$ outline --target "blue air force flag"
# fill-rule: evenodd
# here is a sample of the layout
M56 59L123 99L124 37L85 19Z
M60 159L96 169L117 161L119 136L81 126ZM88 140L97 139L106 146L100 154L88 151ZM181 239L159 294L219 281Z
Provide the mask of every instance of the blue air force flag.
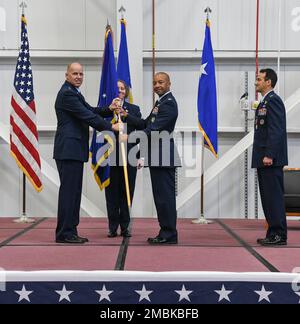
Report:
M113 99L118 96L117 77L112 36L112 31L110 26L107 26L105 38L105 46L103 59L102 70L98 103L98 107L106 107L110 105ZM101 190L108 186L110 183L110 174L109 157L114 148L114 143L112 139L109 135L105 135L94 130L93 136L90 148L90 153L92 160L92 167L95 179Z
M127 43L126 28L126 22L125 18L120 20L121 26L121 36L120 43L118 60L117 69L118 78L124 81L129 88L130 92L129 93L129 102L132 103L133 101L132 93L131 89L132 89L131 79L130 72L129 59Z
M210 25L210 21L207 19L206 24L205 37L202 56L201 75L200 75L198 91L198 115L199 127L204 137L204 144L217 158L218 154L218 146L217 123L217 97L216 92L215 69L213 51L211 42Z

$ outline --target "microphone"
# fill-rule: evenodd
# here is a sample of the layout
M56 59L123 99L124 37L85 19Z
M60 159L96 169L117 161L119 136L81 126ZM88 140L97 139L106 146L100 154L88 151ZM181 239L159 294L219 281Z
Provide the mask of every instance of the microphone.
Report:
M240 101L240 106L242 110L247 111L249 110L248 92L246 92L241 96Z
M248 98L248 92L246 92L241 96L240 100L245 99L243 98Z

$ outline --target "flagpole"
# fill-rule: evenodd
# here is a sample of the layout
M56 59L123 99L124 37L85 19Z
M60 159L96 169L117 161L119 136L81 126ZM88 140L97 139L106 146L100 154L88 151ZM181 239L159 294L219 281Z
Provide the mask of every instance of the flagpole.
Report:
M121 15L121 19L123 20L124 19L124 15L126 11L125 7L122 5L118 11L119 11Z
M155 35L156 37L155 28L155 17L156 13L155 8L155 0L152 0L152 81L154 81L154 78L156 70L156 52ZM155 93L152 86L152 98L153 102L152 106L154 107L155 101Z
M192 223L197 224L209 224L214 222L210 221L209 221L205 218L204 213L204 192L205 188L204 183L204 164L205 144L205 139L203 134L202 147L202 153L201 172L201 188L200 193L201 191L200 204L200 217L198 217L198 219L193 220ZM206 13L206 17L207 21L208 21L210 17L209 16L212 11L210 7L207 7L204 12Z
M204 137L203 135L202 146L202 155L201 160L202 158L201 165L201 188L200 193L201 191L200 204L200 215L197 219L193 220L192 221L193 224L210 224L214 222L212 221L210 221L205 218L204 211L204 192L205 188L204 183L204 160L205 148L204 141Z
M260 0L257 0L256 7L256 69L255 80L259 70L259 32L260 12ZM257 170L255 170L254 175L254 209L255 219L258 219L258 177ZM258 98L258 93L256 90L255 95L255 99L257 102Z
M22 214L18 219L14 220L14 222L19 223L31 223L35 222L35 220L27 217L26 210L26 176L24 172L23 171L23 175L22 179L23 183L22 190ZM27 8L27 5L25 1L22 1L19 7L22 9L22 16L25 15L25 8Z
M282 0L279 0L279 9L278 26L278 52L277 73L278 77L277 88L277 92L279 96L280 94L280 75L281 57L281 30L282 12Z
M204 216L204 156L205 152L204 141L204 137L203 135L202 148L202 155L201 172L201 198L200 215L200 219L205 219Z
M125 181L126 192L128 209L130 218L131 220L131 208L132 204L131 200L129 182L128 175L127 160L126 155L124 142L122 141L120 142L121 146L121 152L123 164L124 177ZM121 117L122 116L118 115L118 122L121 123ZM120 128L120 132L119 130L120 135L123 135L123 131L121 127Z
M22 15L26 14L25 13L25 8L27 8L27 5L25 1L22 1L19 7L22 8Z

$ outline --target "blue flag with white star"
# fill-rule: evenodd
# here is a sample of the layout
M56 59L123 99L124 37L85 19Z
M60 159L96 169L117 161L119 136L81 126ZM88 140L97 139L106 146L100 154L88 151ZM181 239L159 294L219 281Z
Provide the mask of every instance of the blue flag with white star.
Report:
M218 154L218 145L217 122L217 98L216 91L215 68L213 52L211 41L210 25L210 21L207 19L206 24L205 37L202 56L201 75L200 75L198 91L198 115L199 127L204 137L204 144L217 158Z
M117 74L115 61L111 27L107 26L105 38L105 46L103 58L102 71L98 103L98 107L106 107L110 105L114 98L118 97ZM98 132L94 130L93 136L90 148L90 153L92 160L92 168L94 172L94 176L101 190L108 186L110 183L110 168L108 159L114 148L114 144L111 137Z
M130 92L129 93L129 102L132 103L133 101L132 93L131 88L132 88L130 72L129 59L127 42L126 29L126 22L125 18L120 20L121 26L121 36L119 50L117 69L118 78L124 81L129 88Z

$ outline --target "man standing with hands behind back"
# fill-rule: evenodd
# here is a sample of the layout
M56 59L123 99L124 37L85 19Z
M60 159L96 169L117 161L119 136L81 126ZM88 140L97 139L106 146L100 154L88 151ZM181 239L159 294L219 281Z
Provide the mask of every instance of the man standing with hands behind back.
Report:
M256 241L263 246L287 245L287 225L285 211L283 176L283 166L288 165L286 121L286 115L284 103L281 99L273 90L277 82L277 77L276 72L271 69L262 69L258 74L256 80L256 89L263 97L257 109L255 119L255 127L252 162L252 167L257 169L261 199L264 212L268 225L268 229L265 238Z
M88 162L89 150L89 125L99 131L119 131L119 124L112 125L104 120L100 115L104 116L108 116L113 113L108 109L92 108L85 100L79 89L83 81L83 69L80 63L73 63L68 65L66 75L65 73L66 80L58 93L55 104L55 109L57 117L57 129L55 137L54 150L54 155L60 179L60 184L58 204L58 213L56 233L56 243L86 243L88 239L79 236L77 230L79 223L79 218L82 188L83 168L84 162Z

